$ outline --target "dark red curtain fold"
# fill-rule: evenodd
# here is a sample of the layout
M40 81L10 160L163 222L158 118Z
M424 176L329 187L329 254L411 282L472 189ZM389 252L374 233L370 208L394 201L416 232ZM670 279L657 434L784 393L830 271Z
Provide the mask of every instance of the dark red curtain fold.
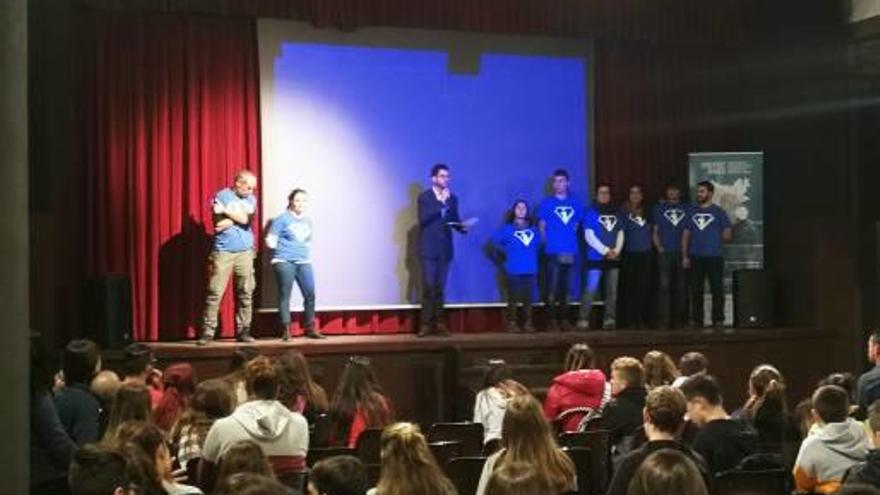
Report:
M260 174L258 75L254 21L246 19L128 14L88 11L81 15L82 97L80 108L86 206L87 273L92 274L115 272L128 274L132 279L134 330L136 340L175 339L193 335L204 292L206 255L210 244L210 195L229 182L237 169L248 168ZM228 296L222 306L223 321L230 321L232 304Z

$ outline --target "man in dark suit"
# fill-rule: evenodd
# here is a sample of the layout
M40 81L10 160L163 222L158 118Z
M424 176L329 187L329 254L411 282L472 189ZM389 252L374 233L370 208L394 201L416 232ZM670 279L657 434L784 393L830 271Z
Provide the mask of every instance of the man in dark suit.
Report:
M458 208L458 199L449 189L450 175L449 167L444 164L435 164L431 170L432 186L421 193L418 198L419 241L418 252L421 268L423 297L422 302L420 325L418 336L423 337L431 333L433 323L438 335L445 336L449 334L443 317L444 301L444 289L450 263L453 257L452 229L466 233L466 228L461 221Z

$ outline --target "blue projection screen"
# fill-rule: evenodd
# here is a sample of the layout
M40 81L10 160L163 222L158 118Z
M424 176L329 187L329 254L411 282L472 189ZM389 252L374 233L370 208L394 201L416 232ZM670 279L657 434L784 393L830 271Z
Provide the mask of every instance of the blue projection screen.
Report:
M501 226L505 212L517 197L527 199L534 208L547 191L549 175L557 167L566 167L572 175L573 194L585 199L591 162L591 46L589 42L530 37L524 38L403 29L369 28L347 33L318 29L291 21L259 20L260 43L263 181L259 187L264 220L270 219L284 210L288 193L297 186L309 191L309 212L314 221L313 257L319 310L409 307L419 302L418 260L416 256L416 197L429 183L429 168L439 161L451 166L453 192L459 197L462 218L475 217L480 221L467 235L455 235L455 255L447 287L447 303L485 305L502 301L501 273L485 251L491 235ZM264 255L261 308L271 309L277 305L275 278ZM291 304L295 309L302 302L295 297Z

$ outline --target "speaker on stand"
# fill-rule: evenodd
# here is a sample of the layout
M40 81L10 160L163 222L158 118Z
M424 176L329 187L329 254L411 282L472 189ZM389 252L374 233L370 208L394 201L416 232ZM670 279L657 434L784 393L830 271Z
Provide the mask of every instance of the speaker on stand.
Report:
M759 269L742 269L733 272L733 309L734 313L733 324L734 328L766 328L773 326L775 304L772 278L767 270Z
M132 342L132 307L131 282L128 276L123 274L105 274L90 278L86 281L83 292L84 324L85 336L95 341L104 349L119 349Z

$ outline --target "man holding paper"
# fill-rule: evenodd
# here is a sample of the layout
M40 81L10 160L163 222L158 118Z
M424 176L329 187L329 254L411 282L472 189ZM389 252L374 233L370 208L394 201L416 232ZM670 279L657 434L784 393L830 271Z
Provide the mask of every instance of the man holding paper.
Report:
M431 170L432 186L421 193L418 198L418 210L419 232L418 253L420 261L423 292L420 325L417 336L422 337L429 335L433 328L439 336L448 336L448 330L443 317L444 303L444 290L449 267L453 257L452 229L465 234L468 227L474 223L473 219L462 221L459 216L458 199L449 189L450 175L449 167L444 164L435 164Z

